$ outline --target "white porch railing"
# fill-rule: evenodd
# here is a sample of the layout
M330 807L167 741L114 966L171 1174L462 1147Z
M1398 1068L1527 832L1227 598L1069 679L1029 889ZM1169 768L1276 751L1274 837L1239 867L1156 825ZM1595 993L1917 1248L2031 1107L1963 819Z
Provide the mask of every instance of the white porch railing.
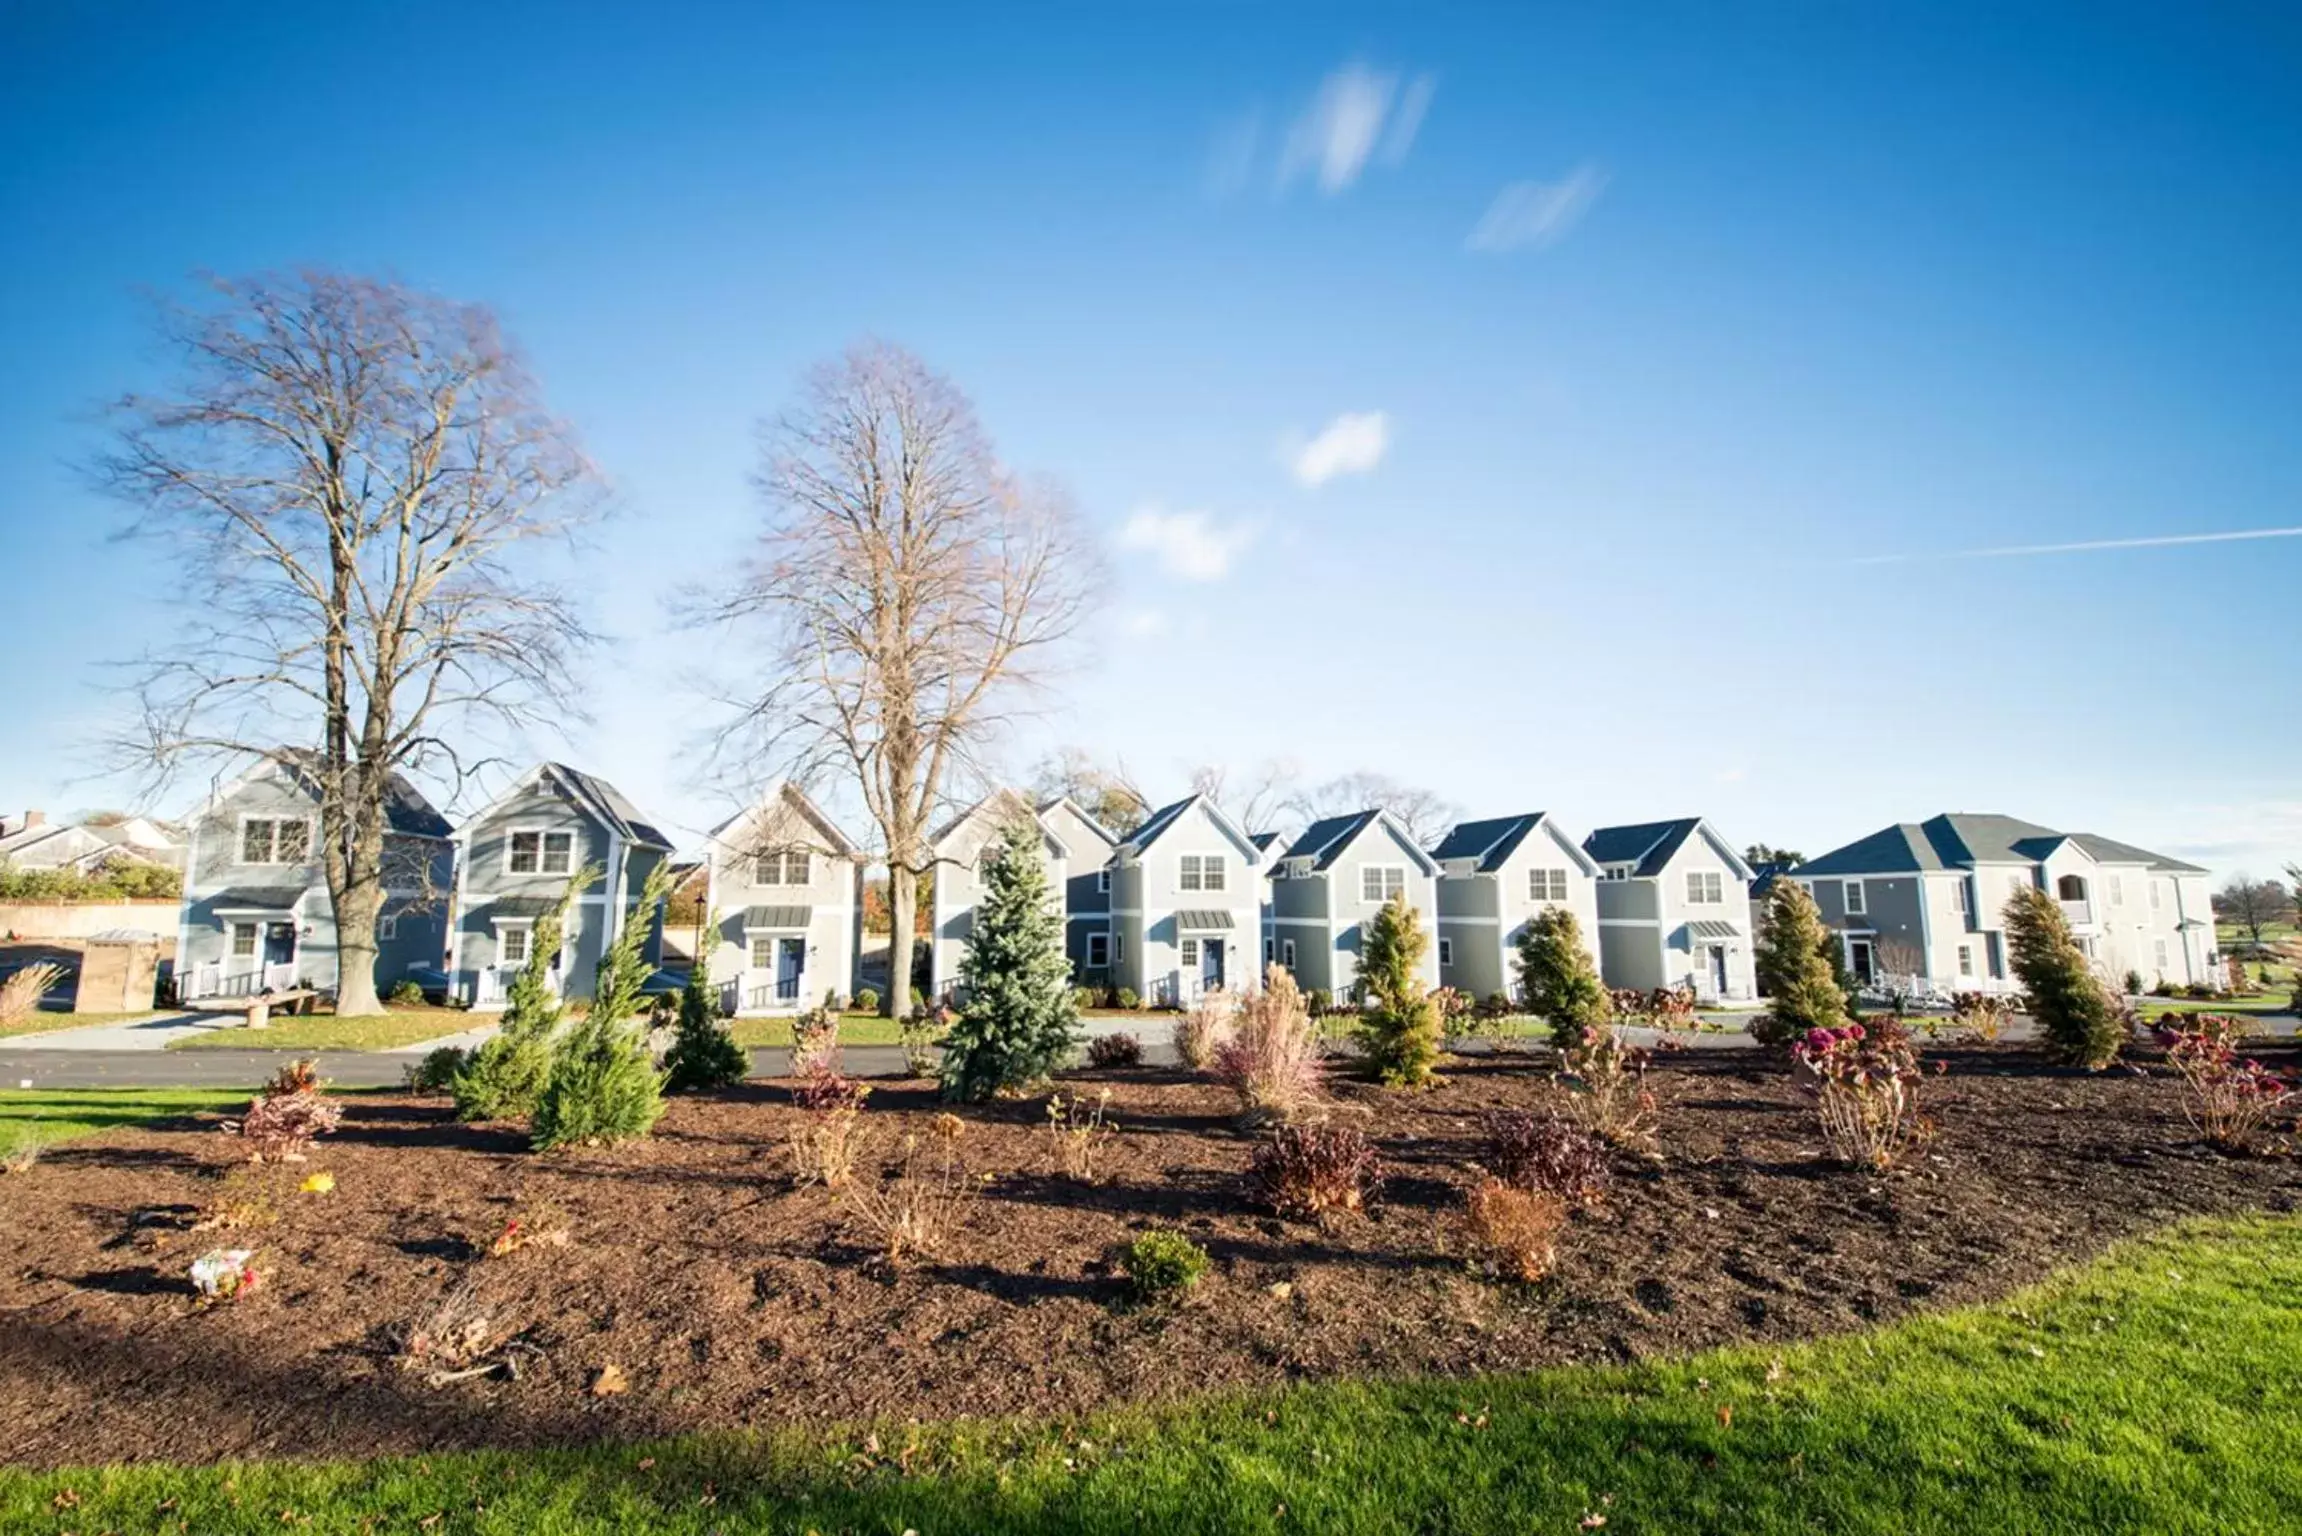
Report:
M204 962L194 968L187 997L193 999L253 997L269 992L282 992L294 989L297 979L297 966L293 961L227 970L221 962Z
M511 983L524 967L514 966L483 966L478 969L475 988L474 1007L503 1007L508 1001ZM555 997L561 992L562 978L557 971L546 972L546 987Z

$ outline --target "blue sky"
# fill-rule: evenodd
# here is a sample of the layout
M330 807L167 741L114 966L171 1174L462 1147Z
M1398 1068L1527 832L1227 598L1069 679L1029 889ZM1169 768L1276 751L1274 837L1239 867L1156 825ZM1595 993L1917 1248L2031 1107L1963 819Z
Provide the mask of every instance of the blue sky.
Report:
M606 773L658 817L693 832L723 813L685 768L702 707L674 687L702 643L665 624L665 594L740 557L754 522L755 431L813 362L868 334L909 345L969 390L1006 459L1065 480L1109 548L1116 585L1058 712L1008 745L1018 769L1057 740L1123 759L1156 795L1200 763L1293 759L1310 778L1367 769L1432 786L1477 815L1547 808L1577 827L1701 811L1732 837L1822 850L1891 820L1994 809L2265 873L2302 850L2289 658L2302 538L1952 559L1957 552L2302 526L2301 21L2292 11L2119 7L1445 8L376 7L0 6L0 528L10 574L0 804L66 808L122 798L89 772L88 739L120 705L103 666L169 634L168 571L77 478L106 397L154 378L141 290L182 291L189 274L317 263L386 273L497 308L617 489L619 511L580 571L613 648L595 660L592 718L531 747Z

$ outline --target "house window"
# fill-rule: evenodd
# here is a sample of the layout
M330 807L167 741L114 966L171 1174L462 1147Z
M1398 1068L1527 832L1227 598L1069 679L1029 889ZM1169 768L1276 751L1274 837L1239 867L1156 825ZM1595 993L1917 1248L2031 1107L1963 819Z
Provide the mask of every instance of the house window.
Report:
M231 925L230 952L233 958L253 958L256 953L258 928L256 924L247 922L236 922Z
M573 871L574 836L570 831L512 831L508 842L507 871L513 874L535 874L566 875Z
M2110 902L2112 906L2123 906L2123 885L2122 876L2113 874L2109 879Z
M2154 940L2154 964L2162 973L2168 967L2168 950L2166 941L2162 939Z
M1275 940L1267 937L1264 941L1264 960L1267 965L1273 962L1275 955Z
M1370 865L1362 868L1362 899L1367 902L1382 903L1403 892L1405 880L1404 866L1382 866Z
M1280 940L1280 962L1282 966L1292 971L1296 964L1296 943L1293 939Z
M1960 945L1957 950L1958 973L1963 977L1972 977L1974 973L1972 946Z
M1439 961L1442 966L1450 966L1454 963L1453 944L1452 938L1442 937L1438 940Z
M1104 968L1109 964L1111 940L1109 935L1104 933L1090 933L1086 939L1086 963L1091 968Z
M2160 910L2162 902L2161 882L2154 879L2148 882L2149 906L2153 911Z
M1606 881L1620 881L1632 878L1635 866L1628 864L1615 864L1603 867L1600 878Z
M1096 882L1096 888L1099 894L1108 894L1111 888L1111 870L1106 867L1097 871Z
M392 941L396 939L397 927L397 914L385 914L379 916L376 923L376 938L380 941Z
M1721 873L1715 871L1689 871L1687 875L1687 899L1690 904L1720 904L1723 900L1723 885Z
M301 818L250 818L242 823L241 863L253 865L288 865L306 863L311 851L311 826L308 820Z
M526 964L529 957L530 929L525 925L501 927L498 934L499 963L504 966L518 966Z
M1110 937L1110 954L1111 960L1115 965L1123 959L1123 934L1113 933Z
M756 970L772 970L775 964L775 936L766 934L754 934L749 936L750 968Z
M1186 891L1200 891L1219 892L1226 889L1225 859L1222 855L1181 855L1179 863L1179 888Z
M1963 877L1954 882L1954 903L1957 912L1962 915L1971 915L1972 907L1972 894L1968 883Z
M1182 966L1187 970L1195 968L1199 965L1200 951L1200 940L1188 937L1181 940L1180 949Z
M810 882L810 856L806 851L768 852L758 857L755 872L755 884L761 886L804 886Z
M1862 915L1866 913L1865 895L1863 883L1858 880L1843 881L1843 899L1845 912L1850 915Z
M1529 870L1529 899L1536 902L1564 903L1567 898L1567 871L1562 868L1537 868Z
M2057 896L2059 900L2067 902L2082 902L2088 899L2084 879L2074 875L2064 875L2057 879Z

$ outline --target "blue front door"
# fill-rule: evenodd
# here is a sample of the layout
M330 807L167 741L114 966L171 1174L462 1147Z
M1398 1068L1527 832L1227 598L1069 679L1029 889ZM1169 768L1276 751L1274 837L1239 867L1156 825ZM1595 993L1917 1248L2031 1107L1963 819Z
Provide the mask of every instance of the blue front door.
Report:
M1201 944L1201 983L1203 989L1220 988L1224 983L1224 942L1218 939L1206 939Z
M800 998L801 979L805 950L805 940L796 938L780 938L778 942L776 978L776 996L779 1002L795 1002Z

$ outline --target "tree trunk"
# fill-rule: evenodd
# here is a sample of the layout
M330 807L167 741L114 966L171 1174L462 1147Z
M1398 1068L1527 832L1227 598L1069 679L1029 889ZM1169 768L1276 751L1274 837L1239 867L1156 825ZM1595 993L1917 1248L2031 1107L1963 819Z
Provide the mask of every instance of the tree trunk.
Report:
M348 831L346 855L329 861L330 896L336 924L338 975L336 1010L339 1017L374 1016L385 1012L376 987L377 921L384 898L384 807L363 794L350 810L355 823Z
M889 867L890 922L889 983L884 1013L887 1018L900 1020L910 1017L912 957L914 925L911 915L914 911L917 877L914 871L892 861Z

